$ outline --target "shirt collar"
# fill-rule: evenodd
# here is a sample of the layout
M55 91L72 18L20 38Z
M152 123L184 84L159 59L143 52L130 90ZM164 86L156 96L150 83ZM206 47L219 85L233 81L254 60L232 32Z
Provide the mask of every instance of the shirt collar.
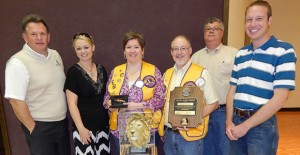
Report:
M41 59L49 59L51 55L51 52L48 48L47 51L48 53L47 57L34 51L31 47L30 49L30 45L29 47L27 43L25 43L24 47L27 48L30 53Z
M211 50L206 47L208 46L205 47L205 51L209 54L215 54L219 53L220 50L223 46L222 42L216 49Z
M185 66L180 69L177 68L176 64L174 65L174 69L177 73L179 71L186 72L187 71L192 62L191 63L191 58L185 65Z
M277 38L273 37L275 36L270 36L270 37L266 43L265 43L261 46L255 49L254 50L253 45L252 41L250 44L250 48L248 48L252 51L255 51L256 49L260 49L265 51L266 50L271 46L275 44L277 42Z

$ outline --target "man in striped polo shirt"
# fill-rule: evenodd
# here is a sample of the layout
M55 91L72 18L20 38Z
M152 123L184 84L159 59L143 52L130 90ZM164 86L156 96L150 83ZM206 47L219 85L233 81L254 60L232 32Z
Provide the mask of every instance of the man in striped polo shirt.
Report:
M247 35L251 38L252 42L250 45L246 46L239 50L236 56L231 78L230 83L231 84L227 98L227 106L226 133L230 140L230 155L255 155L275 155L277 150L278 142L278 131L275 113L282 108L287 101L289 91L294 90L295 86L295 71L296 55L294 49L290 44L283 42L268 34L269 27L272 21L272 15L271 6L265 1L255 1L248 6L246 10L245 26Z

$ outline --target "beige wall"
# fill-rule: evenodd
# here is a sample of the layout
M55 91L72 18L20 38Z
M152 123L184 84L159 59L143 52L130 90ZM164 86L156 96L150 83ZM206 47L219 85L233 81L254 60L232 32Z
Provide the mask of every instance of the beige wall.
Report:
M298 57L300 54L300 27L299 29L300 21L299 17L300 13L299 5L300 7L300 0L288 0L284 1L278 0L268 0L272 7L273 13L273 19L270 31L270 34L275 36L279 39L283 40L292 44L294 47ZM244 14L246 6L254 0L229 0L229 7L228 40L228 45L238 48L241 48L244 44L245 33L244 28ZM288 102L286 105L287 108L298 107L299 109L300 105L298 102L296 94L300 95L300 86L299 82L300 78L300 71L299 60L296 67L296 90L292 91L290 94Z
M244 22L245 16L244 14L246 6L252 1L250 0L229 0L229 4L228 31L228 45L239 49L240 48L244 46L245 32Z

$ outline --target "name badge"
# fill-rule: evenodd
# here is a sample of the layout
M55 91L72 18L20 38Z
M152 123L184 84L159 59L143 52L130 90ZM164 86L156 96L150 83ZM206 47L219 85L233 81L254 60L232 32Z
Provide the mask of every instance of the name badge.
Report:
M201 77L197 79L196 80L195 84L200 87L202 87L205 83L205 82L204 78Z
M138 80L135 85L136 87L141 88L144 86L144 82L140 80Z

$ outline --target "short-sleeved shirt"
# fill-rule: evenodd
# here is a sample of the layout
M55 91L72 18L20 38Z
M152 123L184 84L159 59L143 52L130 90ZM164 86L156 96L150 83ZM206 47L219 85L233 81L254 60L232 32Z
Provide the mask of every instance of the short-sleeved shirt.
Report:
M276 39L274 36L271 36L269 40L259 48L253 49L252 44L246 46L239 50L236 56L230 83L231 84L236 86L236 92L234 96L234 107L242 109L258 109L269 101L273 97L274 93L274 89L281 88L285 88L291 90L295 89L295 72L296 54L294 48L289 44Z
M25 100L29 81L29 73L23 62L16 58L12 58L7 62L6 69L6 76L5 80L6 84L5 93L5 98L12 98L20 100ZM52 54L52 50L48 50L48 56L46 57L43 55L33 51L26 43L23 48L27 50L41 59L49 60Z
M96 64L97 68L97 82L93 81L92 79L84 69L77 64L75 64L68 70L64 89L67 89L72 92L78 96L78 101L77 105L79 110L82 121L85 127L91 130L108 129L108 114L107 110L103 106L103 101L107 79L107 74L105 69L102 65ZM76 128L75 124L72 125Z
M220 44L216 49L212 50L210 50L206 47L194 53L191 58L192 62L193 62L203 67L208 70L213 80L216 92L217 92L219 100L219 104L226 104L226 99L230 84L229 83L236 53L237 53L238 49Z
M65 119L67 110L65 95L63 91L63 87L65 80L65 76L63 68L63 63L59 53L55 50L47 48L48 54L49 55L45 56L33 50L25 43L22 49L17 53L11 57L8 61L6 65L5 76L5 98L10 99L15 99L25 101L28 108L32 117L36 121L43 121L47 122L58 121Z

